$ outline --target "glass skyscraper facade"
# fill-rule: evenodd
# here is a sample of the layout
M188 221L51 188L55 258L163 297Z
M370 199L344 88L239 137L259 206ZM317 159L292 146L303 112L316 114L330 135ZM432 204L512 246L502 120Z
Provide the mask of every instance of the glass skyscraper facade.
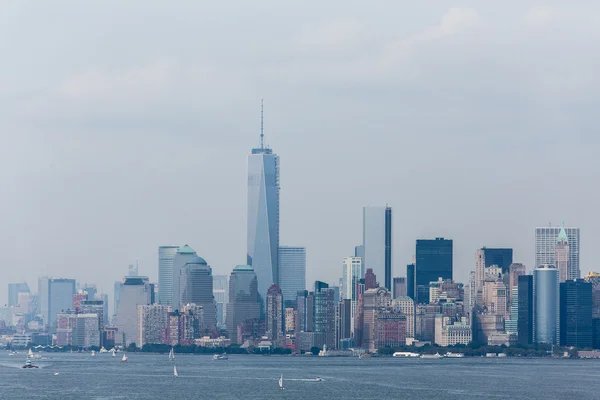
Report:
M76 281L72 279L49 278L43 280L45 287L39 292L48 298L42 300L42 304L47 304L47 319L44 319L44 323L54 332L56 328L57 315L62 311L73 309L73 296L76 292Z
M557 265L556 254L556 248L561 230L564 229L568 240L568 258L569 272L567 279L571 280L580 278L580 266L579 262L580 244L580 229L573 227L553 227L538 227L535 231L535 266L546 264Z
M186 244L177 250L177 252L173 258L172 269L172 281L170 297L170 304L165 303L165 305L170 305L173 310L178 310L181 305L181 296L180 277L182 269L188 262L197 258L196 252ZM167 293L165 301L169 300L169 293Z
M165 305L171 305L173 296L173 260L179 249L179 246L160 246L158 249L158 269L159 303Z
M306 289L306 249L303 247L281 246L279 249L279 286L282 292L285 307L291 307L296 301L296 296L298 291Z
M252 267L247 265L238 265L233 270L230 276L229 283L229 302L227 305L227 330L232 341L237 344L237 328L240 323L252 319L258 319L260 316L260 307L257 288L257 277Z
M392 268L392 252L391 248L392 232L392 211L391 207L376 207L368 206L363 208L363 249L364 254L363 265L364 270L371 268L376 276L379 280L380 286L384 286L391 291Z
M533 280L534 314L533 335L535 343L559 344L560 332L560 314L559 271L554 265L544 264L534 270Z
M18 304L18 293L23 292L30 293L30 290L26 281L21 283L8 283L8 307L13 306Z
M442 238L438 238L431 240L417 240L416 245L415 284L415 304L426 303L429 301L429 283L436 281L440 278L444 279L453 279L453 241Z
M592 298L592 284L581 279L570 280L560 283L560 346L572 346L580 348L592 347L593 343Z
M258 291L264 302L268 288L274 283L279 284L279 254L279 158L269 147L263 147L261 133L261 147L253 149L248 158L247 241L247 264L253 268L258 280Z
M216 309L213 294L213 284L212 269L202 257L194 257L187 261L180 274L180 305L194 304L203 307L203 327L210 331L214 330L217 324L216 317Z

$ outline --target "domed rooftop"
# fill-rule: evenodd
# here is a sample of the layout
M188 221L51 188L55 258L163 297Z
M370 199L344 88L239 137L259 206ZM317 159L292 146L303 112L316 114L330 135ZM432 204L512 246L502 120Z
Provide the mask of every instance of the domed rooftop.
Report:
M208 265L207 263L203 258L199 256L194 256L196 257L193 257L185 263L188 264L193 264Z

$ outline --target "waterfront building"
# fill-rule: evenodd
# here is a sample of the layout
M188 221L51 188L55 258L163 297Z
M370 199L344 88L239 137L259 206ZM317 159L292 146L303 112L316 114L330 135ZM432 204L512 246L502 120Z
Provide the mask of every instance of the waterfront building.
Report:
M583 348L592 347L593 341L592 300L592 284L581 279L570 280L560 283L560 345L565 346Z
M325 345L330 348L335 348L335 322L336 308L335 293L333 289L328 287L325 282L315 281L314 304L314 346L321 348Z
M74 335L72 345L85 348L94 347L99 347L101 344L101 332L99 328L99 318L97 314L93 313L76 314L76 322Z
M173 301L173 283L174 278L173 263L175 256L179 250L180 246L169 245L171 246L160 246L158 249L158 268L159 304L171 306ZM180 275L176 275L178 280Z
M395 298L407 296L407 288L406 277L394 277L392 287L393 296L394 300Z
M138 315L137 320L138 324L136 345L141 348L145 344L159 344L166 343L166 336L168 321L168 317L171 310L170 306L157 304L153 304L151 305L139 305L137 308Z
M279 276L278 255L279 247L280 183L279 173L280 165L279 157L269 147L264 145L264 133L262 127L262 103L261 105L261 123L260 146L252 149L248 157L247 226L247 264L253 267L258 280L258 292L264 301L269 287L274 283L279 284Z
M295 332L296 328L297 311L293 308L289 307L285 309L285 333L290 333Z
M391 291L392 267L392 249L391 245L392 235L392 208L388 206L382 207L367 206L363 208L363 237L364 267L372 269L375 276L379 276L382 281L381 285Z
M419 304L415 306L415 339L428 342L433 342L435 337L435 316L441 313L441 304Z
M284 306L289 307L295 304L297 292L306 289L306 251L305 247L289 246L279 246L279 286L283 294Z
M353 321L352 310L352 301L349 299L344 299L337 303L336 315L335 319L336 325L336 336L335 340L337 349L340 349L342 341L352 338L352 333L353 329L352 325Z
M518 338L518 342L523 345L529 345L533 344L533 306L534 302L533 297L533 275L523 275L518 277L518 306L517 326Z
M435 316L435 344L445 347L460 344L468 345L472 340L472 328L466 317L460 319L444 316L441 313Z
M429 299L429 282L436 281L441 277L443 279L453 279L453 255L452 240L448 240L443 238L437 238L433 240L417 240L416 245L415 284L416 304L427 303Z
M553 265L546 264L540 266L534 270L533 280L534 314L533 335L535 343L559 344L560 334L560 317L559 270Z
M507 288L501 279L496 281L485 281L484 283L482 295L483 305L487 310L487 312L500 315L504 318L507 314Z
M25 282L18 283L8 283L8 306L10 307L19 304L18 299L18 295L23 292L26 293L30 293L29 285Z
M213 275L213 295L215 303L216 309L216 315L217 325L221 327L225 327L226 321L226 305L228 301L228 279L227 275Z
M473 341L482 345L487 345L490 337L495 335L504 333L504 316L493 313L479 312L474 315L473 337Z
M83 300L80 305L80 312L83 314L93 314L97 316L98 320L98 330L103 333L106 320L105 322L105 314L106 308L103 300ZM103 345L103 339L101 334L100 339L100 345Z
M295 333L302 332L312 332L314 329L314 293L306 290L302 290L297 292L297 300L296 304L297 314L297 322L298 326Z
M535 229L535 265L537 266L545 264L556 265L556 246L562 229L566 235L568 244L568 271L567 275L569 280L580 278L580 266L579 262L580 246L580 229L575 227L564 227L564 222L561 227L539 227Z
M179 326L179 345L189 345L194 344L196 340L202 337L207 328L205 322L204 311L202 306L194 304L186 304L181 306L179 314L180 321Z
M59 313L57 316L56 343L59 346L65 346L73 344L73 332L76 326L76 314L70 310L68 311Z
M388 309L383 309L378 311L375 317L374 332L374 346L376 349L387 348L395 348L406 345L407 331L407 319L405 314Z
M117 343L126 346L137 341L138 313L138 305L148 305L152 304L153 293L153 285L150 284L148 277L141 276L133 277L125 276L117 289L119 293L119 302L115 321L119 331L119 337L116 338Z
M393 309L401 313L406 316L407 325L406 323L407 337L410 338L415 338L415 307L413 299L407 296L402 296L397 298L392 301L392 305Z
M216 314L216 308L213 296L213 282L212 269L202 257L196 256L187 260L185 266L181 269L180 276L180 305L193 304L203 307L203 327L209 331L214 331L217 325Z
M273 284L267 292L266 303L266 331L267 335L271 341L277 344L282 343L283 331L283 298L282 291L277 284Z
M391 306L391 292L382 286L377 288L365 290L363 297L363 308L362 312L363 316L362 327L362 347L370 351L375 351L375 323L378 311L389 309Z
M257 276L251 266L247 265L238 265L232 270L229 281L229 301L227 305L227 328L230 339L235 340L235 343L242 344L237 342L237 328L239 324L247 320L260 318L260 307L258 293L258 287Z

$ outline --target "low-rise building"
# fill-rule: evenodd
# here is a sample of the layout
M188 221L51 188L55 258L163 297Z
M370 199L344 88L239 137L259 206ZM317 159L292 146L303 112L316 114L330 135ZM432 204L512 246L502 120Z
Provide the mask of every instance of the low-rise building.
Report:
M468 322L467 318L464 317L459 320L449 317L445 317L440 314L435 317L435 344L445 347L460 344L469 344L472 340L472 330L471 326Z

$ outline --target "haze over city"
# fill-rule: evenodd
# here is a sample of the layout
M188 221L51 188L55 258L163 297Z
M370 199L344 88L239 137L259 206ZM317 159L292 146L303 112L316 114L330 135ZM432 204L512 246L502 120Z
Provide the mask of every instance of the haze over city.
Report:
M2 254L0 302L5 303L7 282L26 281L35 289L38 275L62 276L96 284L106 293L137 259L141 274L157 280L157 246L190 244L213 267L213 274L227 274L246 259L247 154L259 143L261 98L265 99L265 139L281 159L281 244L307 247L307 281L338 281L342 257L351 256L362 237L362 206L389 204L394 210L392 276L402 276L415 251L415 239L441 237L454 239L454 278L467 283L476 250L482 246L514 248L514 260L532 269L534 228L552 223L579 227L582 233L581 276L595 267L590 249L599 239L597 208L600 194L595 186L600 163L596 156L599 68L600 4L586 0L567 6L562 2L453 3L439 0L416 5L387 1L313 2L126 2L108 1L64 4L14 2L0 6L0 45L5 63L0 64L0 180L4 189L0 244Z

